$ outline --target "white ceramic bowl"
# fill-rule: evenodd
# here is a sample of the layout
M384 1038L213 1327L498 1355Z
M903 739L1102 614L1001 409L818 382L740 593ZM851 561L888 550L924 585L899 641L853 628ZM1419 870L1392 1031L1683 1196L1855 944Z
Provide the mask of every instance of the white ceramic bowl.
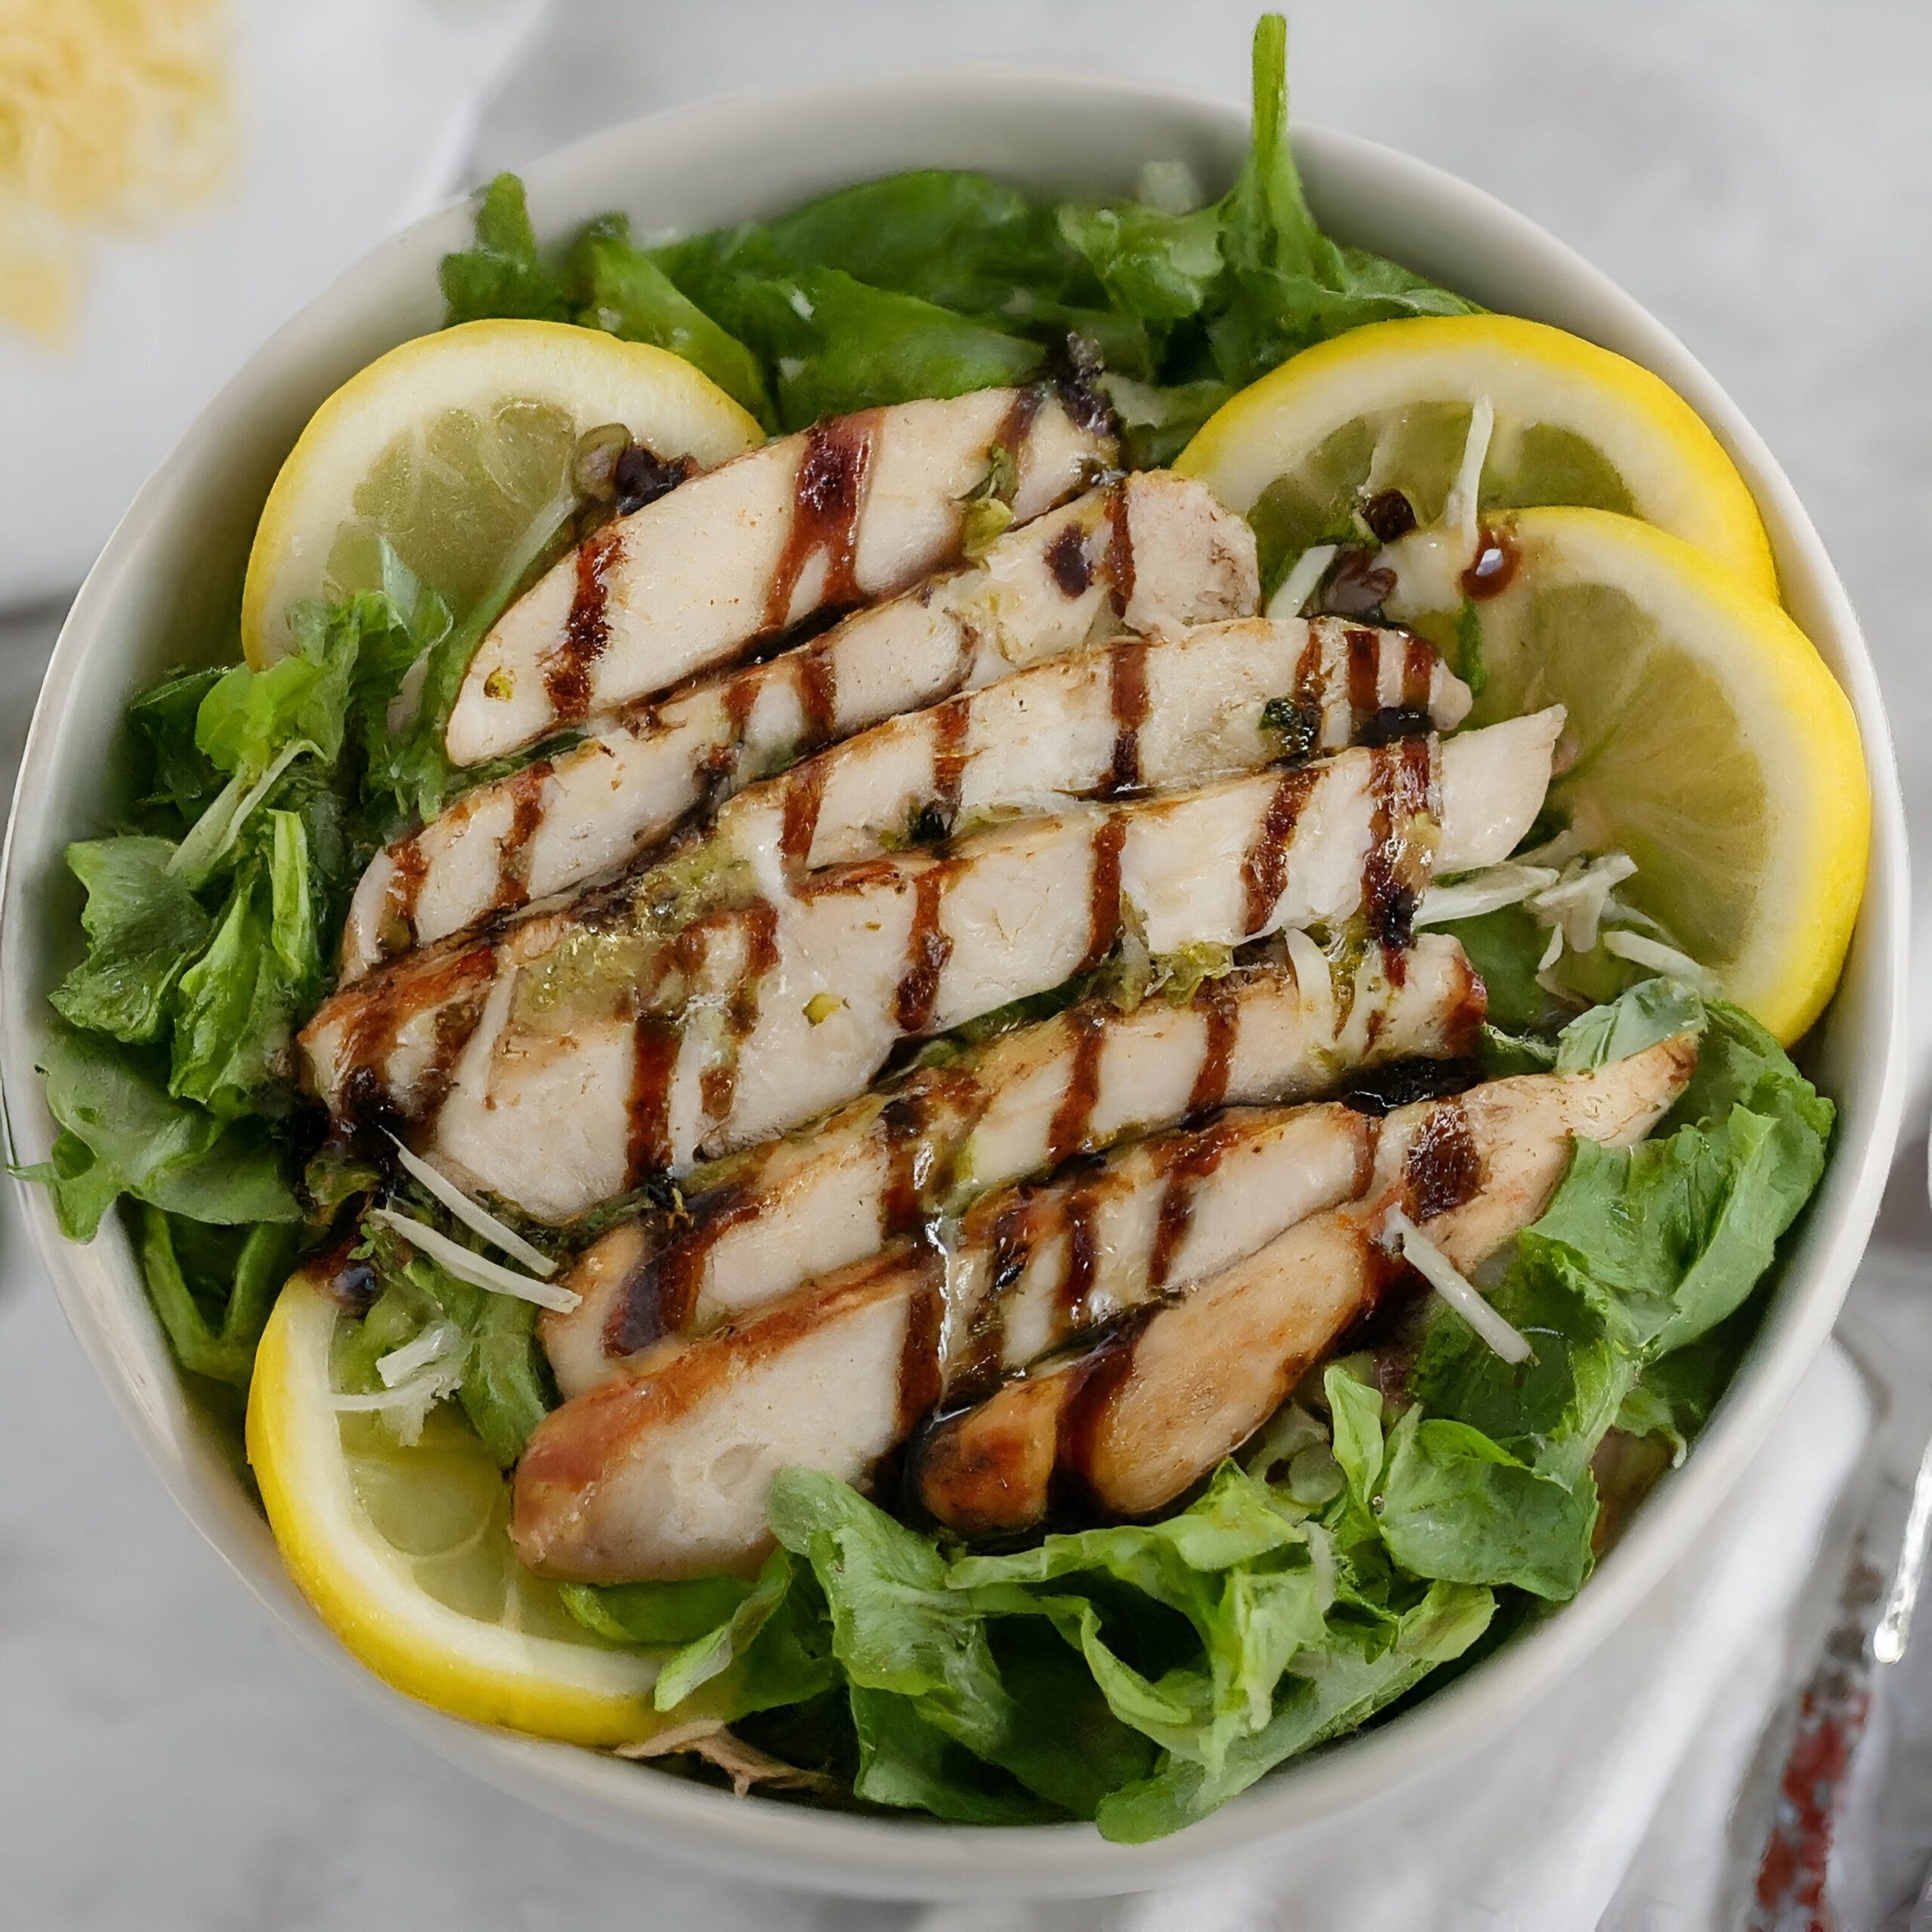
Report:
M1303 128L1295 140L1315 211L1337 235L1386 253L1488 305L1565 326L1651 367L1691 401L1729 449L1758 494L1791 608L1851 695L1863 731L1875 805L1870 879L1844 981L1810 1048L1810 1068L1841 1108L1835 1152L1758 1342L1686 1467L1666 1480L1573 1606L1408 1713L1361 1738L1283 1770L1184 1834L1145 1847L1109 1847L1084 1825L993 1831L824 1813L729 1795L615 1759L464 1724L391 1694L342 1654L292 1586L226 1451L184 1398L122 1230L111 1222L91 1247L65 1244L39 1192L26 1189L22 1206L80 1340L177 1500L274 1614L432 1749L504 1789L628 1841L741 1875L873 1895L928 1897L1117 1893L1178 1879L1262 1841L1282 1850L1363 1798L1497 1737L1593 1647L1699 1533L1762 1440L1830 1329L1872 1225L1900 1121L1907 888L1901 804L1876 680L1841 584L1783 472L1724 392L1663 328L1569 250L1494 200L1429 167L1363 140ZM307 416L332 389L380 351L438 324L438 258L468 237L468 211L456 208L423 221L377 250L271 340L224 391L142 491L79 594L56 651L27 743L5 854L0 1060L17 1159L44 1158L52 1131L32 1069L49 1014L44 996L76 953L78 892L60 863L65 843L99 832L118 800L107 748L125 698L169 664L203 657L223 632L263 493ZM774 212L823 189L914 165L981 167L1038 184L1124 193L1146 158L1181 157L1210 185L1229 180L1247 145L1243 112L1140 85L985 70L721 100L596 134L528 171L539 232L552 235L611 206L629 210L640 231L697 228Z

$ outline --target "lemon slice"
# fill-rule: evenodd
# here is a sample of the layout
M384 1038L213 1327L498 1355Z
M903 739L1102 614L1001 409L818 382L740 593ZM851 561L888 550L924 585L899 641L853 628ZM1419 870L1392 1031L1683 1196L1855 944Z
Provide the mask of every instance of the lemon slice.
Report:
M590 1746L637 1742L665 1724L651 1702L658 1667L652 1658L604 1645L571 1617L552 1586L516 1562L509 1538L509 1484L478 1439L445 1404L430 1413L419 1443L402 1447L373 1414L339 1413L334 1406L330 1358L337 1321L337 1304L301 1273L284 1287L260 1343L248 1398L246 1443L269 1518L289 1570L323 1620L356 1657L399 1690L465 1718Z
M1304 351L1230 399L1204 426L1175 464L1254 524L1270 588L1303 549L1346 537L1356 512L1383 493L1399 490L1420 524L1440 520L1462 461L1475 406L1486 398L1494 414L1476 497L1478 511L1553 504L1593 507L1633 515L1682 538L1764 595L1777 595L1770 543L1747 486L1708 427L1667 385L1641 366L1553 327L1509 317L1475 315L1398 320L1364 326Z
M1788 1044L1816 1019L1835 985L1863 892L1869 835L1869 796L1859 731L1849 703L1812 645L1784 611L1685 543L1638 521L1588 509L1532 509L1490 521L1500 591L1475 605L1483 685L1471 721L1483 723L1558 703L1567 707L1564 768L1549 795L1592 851L1621 848L1639 869L1617 891L1718 978L1724 992ZM1430 615L1405 605L1399 590L1387 602L1389 615L1429 626Z
M552 528L575 503L570 485L573 453L586 430L617 423L660 458L687 456L707 469L763 440L756 420L690 364L660 347L621 341L599 331L537 320L489 320L464 324L405 343L363 369L321 405L284 463L265 504L248 560L242 614L242 643L249 662L260 666L288 649L287 614L301 599L378 586L383 538L420 578L443 594L459 618L484 595L532 528Z

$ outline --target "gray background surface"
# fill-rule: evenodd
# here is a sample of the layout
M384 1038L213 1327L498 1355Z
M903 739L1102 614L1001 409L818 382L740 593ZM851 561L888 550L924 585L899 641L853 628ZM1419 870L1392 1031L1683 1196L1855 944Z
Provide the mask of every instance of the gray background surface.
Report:
M1683 336L1764 432L1822 528L1863 620L1887 692L1918 843L1921 898L1932 899L1932 665L1927 663L1927 537L1932 528L1932 260L1924 243L1932 192L1932 11L1910 0L1561 5L1487 0L1331 0L1291 10L1295 113L1377 137L1447 168L1510 201L1597 261ZM515 1927L770 1924L777 1902L648 1862L497 1797L389 1730L274 1630L165 1500L88 1371L17 1235L0 1267L0 1926L97 1932L179 1928ZM958 60L1023 60L1146 77L1237 97L1244 95L1250 0L978 0L969 8L918 0L725 0L677 5L563 4L484 119L473 173L517 164L589 128L688 99L754 85ZM1932 985L1920 946L1915 1121L1847 1331L1892 1388L1888 1460L1904 1468L1932 1420L1932 1220L1925 1206L1924 1121ZM1898 1714L1884 1832L1853 1846L1868 1898L1895 1898L1932 1854L1932 1787L1909 1710ZM0 617L0 753L11 766L59 612ZM901 1923L892 1909L787 1903L784 1924L862 1927Z

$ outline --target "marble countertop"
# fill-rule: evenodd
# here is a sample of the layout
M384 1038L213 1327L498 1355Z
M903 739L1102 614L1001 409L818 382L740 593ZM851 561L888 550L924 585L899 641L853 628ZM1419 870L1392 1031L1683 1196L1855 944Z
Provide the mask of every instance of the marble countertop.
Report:
M1762 430L1816 518L1860 611L1886 689L1918 842L1921 961L1932 944L1932 683L1922 565L1932 514L1931 259L1922 243L1932 177L1932 11L1905 0L1851 0L1831 8L1730 0L1637 0L1587 10L1521 0L1362 0L1291 10L1296 113L1384 140L1449 168L1515 204L1595 260L1684 337ZM15 1226L0 1228L0 1927L6 1932L257 1932L408 1925L415 1932L646 1924L723 1932L770 1922L771 1901L635 1855L498 1796L390 1730L275 1629L168 1503L91 1377ZM1033 61L1143 76L1240 97L1254 0L977 0L970 9L912 0L709 0L705 6L565 0L484 118L471 171L515 165L589 127L731 88L967 58ZM1887 1465L1902 1473L1932 1424L1932 1238L1923 1125L1905 1152L1845 1329L1890 1388ZM1875 1909L1894 1902L1932 1852L1932 1640L1893 1725L1883 1866L1860 1875ZM0 757L11 767L58 610L0 618ZM860 1928L903 1924L901 1909L793 1903L786 1924ZM1932 973L1914 1017L1919 1124L1932 1074Z

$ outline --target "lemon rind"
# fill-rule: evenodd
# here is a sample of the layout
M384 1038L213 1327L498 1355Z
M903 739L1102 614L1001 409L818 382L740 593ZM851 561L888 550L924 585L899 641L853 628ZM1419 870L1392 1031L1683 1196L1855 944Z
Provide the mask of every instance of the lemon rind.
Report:
M1762 594L1776 598L1778 580L1769 538L1748 485L1712 430L1676 391L1642 365L1551 325L1506 315L1408 318L1364 325L1304 350L1227 401L1199 431L1174 466L1208 483L1229 507L1244 514L1271 482L1340 424L1367 411L1427 401L1472 402L1486 394L1502 408L1577 431L1601 447L1629 484L1646 482L1652 495L1636 503L1642 517L1709 555Z
M1871 807L1862 740L1850 701L1808 638L1782 607L1750 589L1706 554L1650 524L1597 509L1549 506L1511 513L1524 581L1605 581L1632 596L1715 678L1749 733L1745 743L1764 770L1778 816L1769 838L1776 865L1765 881L1774 903L1755 924L1755 937L1724 972L1725 992L1786 1045L1799 1038L1820 1014L1835 987L1856 924L1869 862ZM1727 648L1718 641L1727 635L1744 648Z
M360 1511L342 1451L338 1417L328 1398L328 1363L337 1307L308 1278L297 1274L283 1289L261 1341L248 1398L247 1446L271 1527L291 1576L327 1626L360 1661L397 1690L466 1719L577 1743L606 1747L641 1739L666 1721L651 1701L658 1665L647 1656L513 1631L464 1615L428 1596L411 1578L406 1559L383 1543Z
M294 600L313 591L321 561L309 555L316 532L327 530L324 548L370 466L401 425L420 412L426 370L434 377L435 408L487 408L509 395L569 406L594 423L622 421L645 442L666 454L690 454L706 469L758 445L764 434L753 417L693 365L668 350L574 325L537 320L486 320L466 323L402 343L354 374L318 406L283 463L263 507L250 553L242 593L241 632L245 657L258 667L280 654L278 620Z

